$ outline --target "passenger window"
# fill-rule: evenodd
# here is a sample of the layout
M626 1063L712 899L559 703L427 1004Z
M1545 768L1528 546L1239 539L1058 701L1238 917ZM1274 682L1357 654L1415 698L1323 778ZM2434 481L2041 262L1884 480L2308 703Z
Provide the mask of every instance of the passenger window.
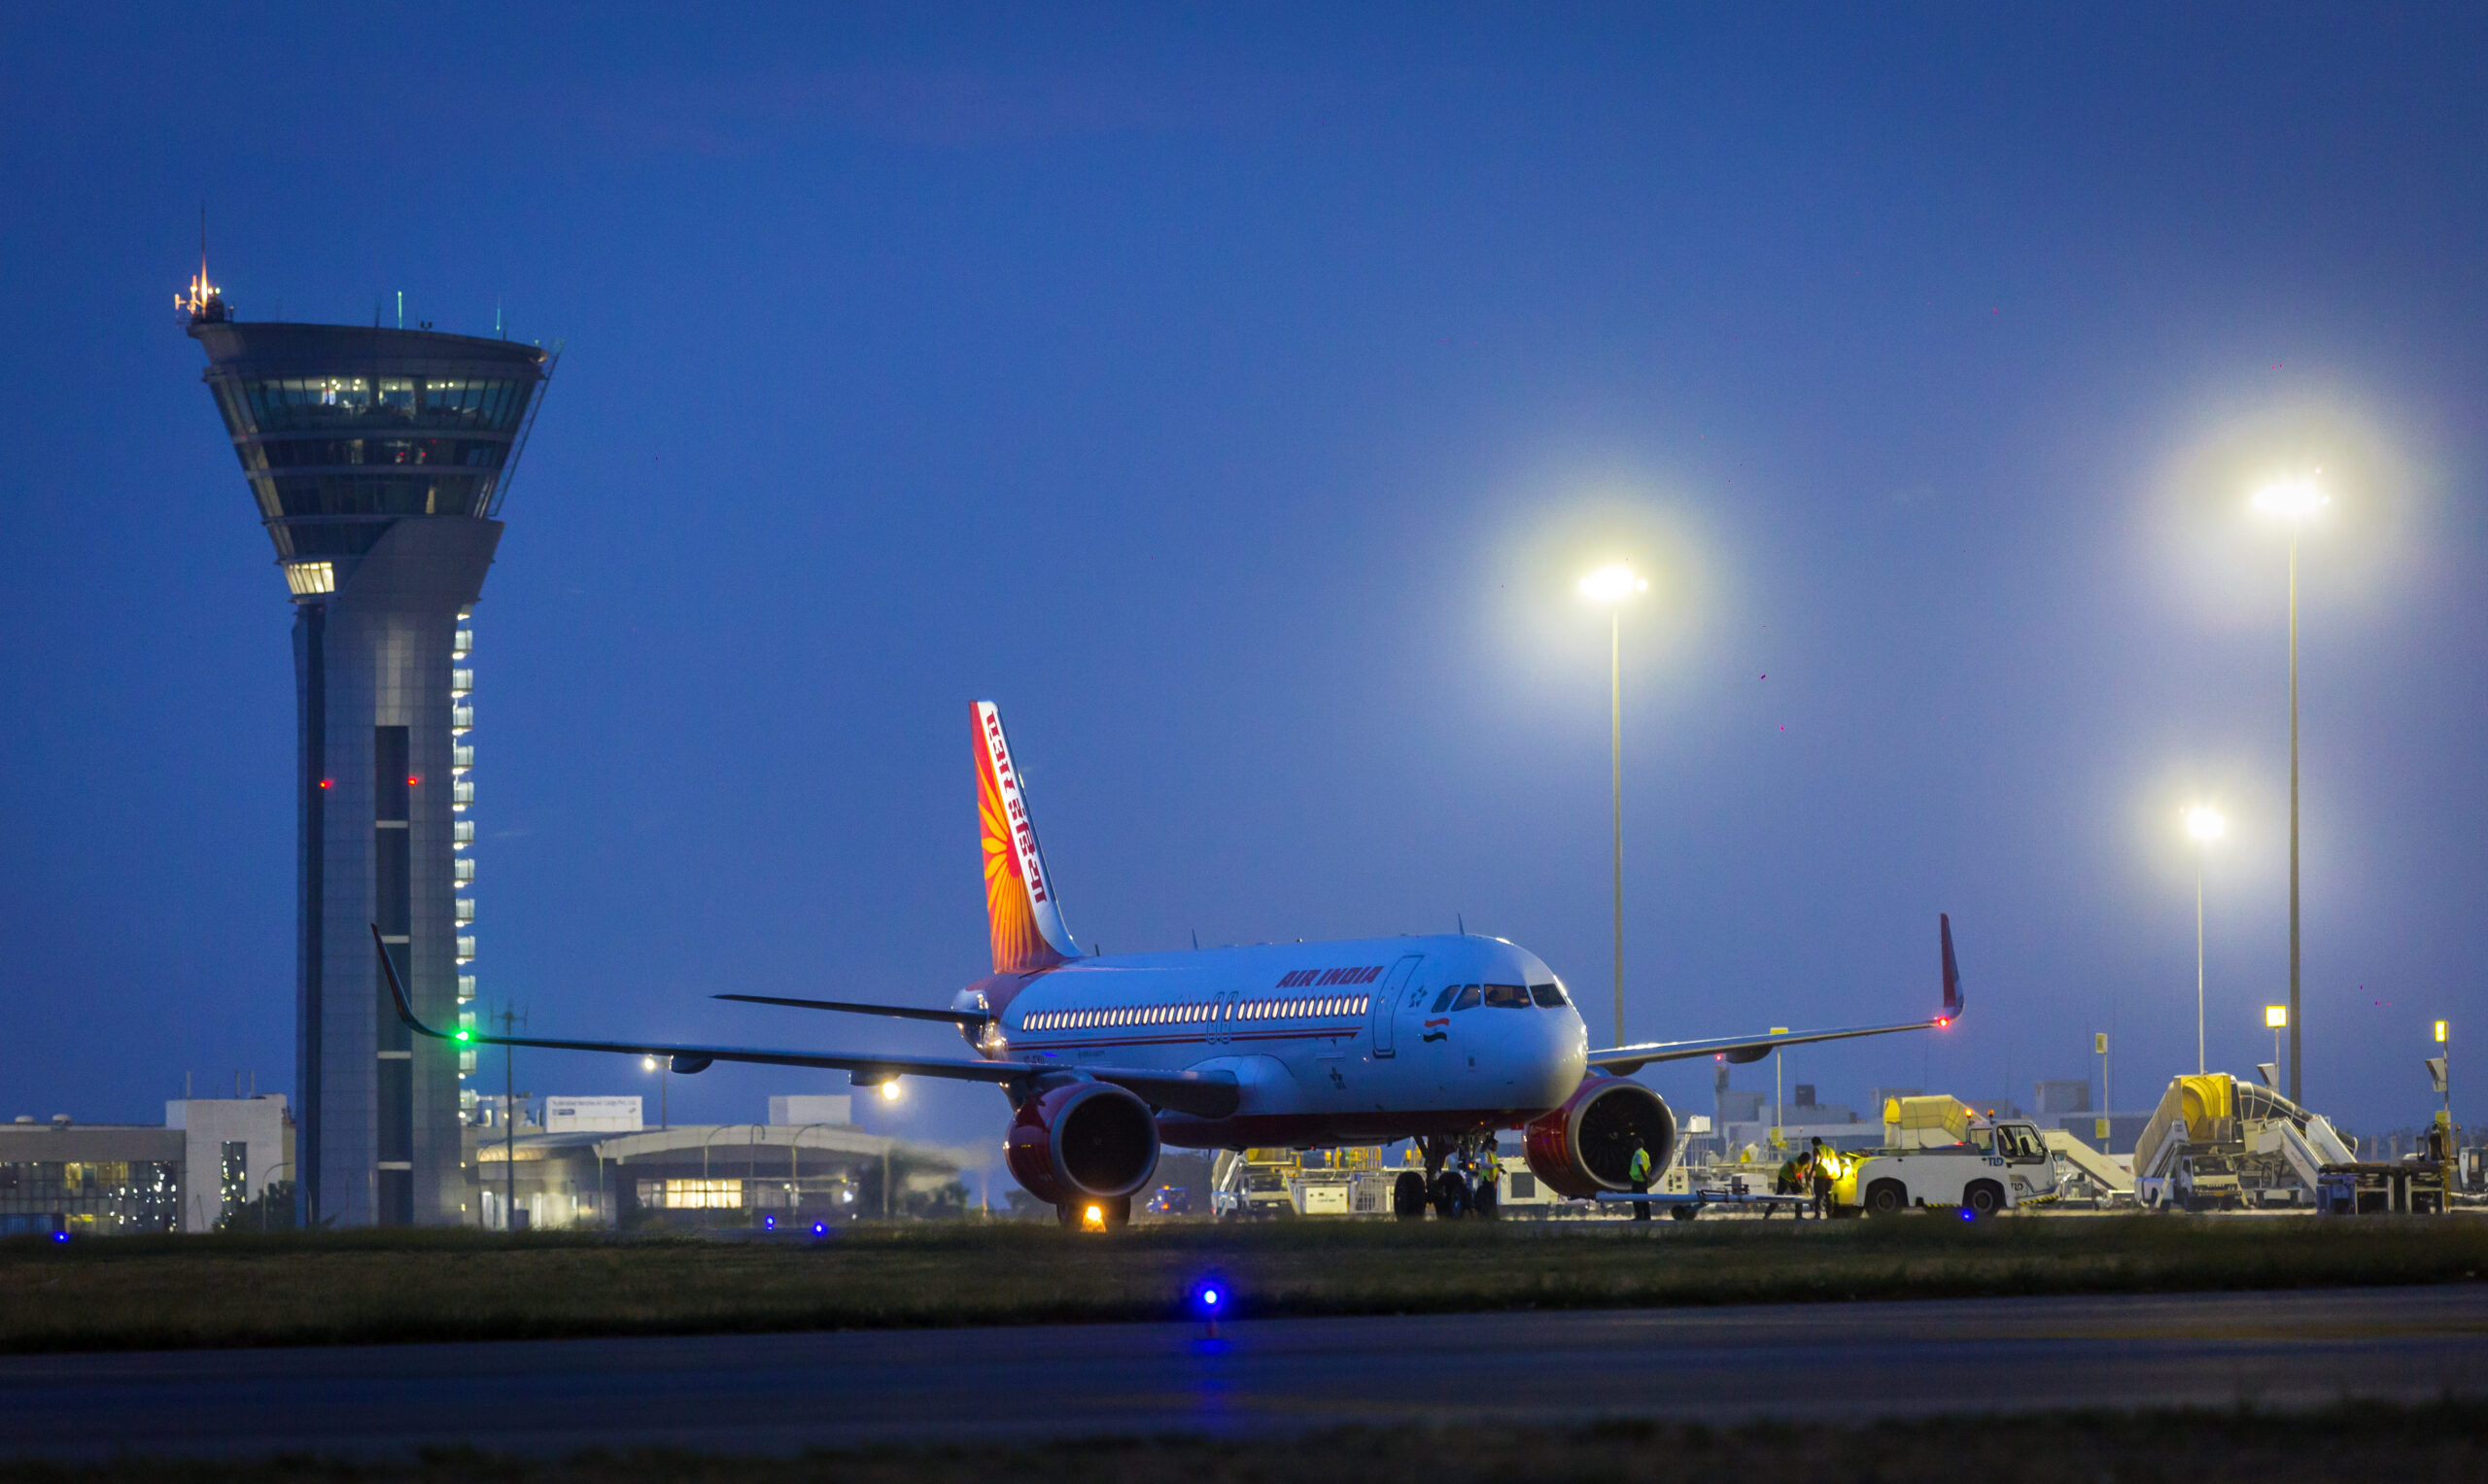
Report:
M1481 987L1476 984L1470 984L1463 986L1451 1008L1454 1012L1463 1011L1477 1006L1481 999Z
M1529 986L1529 992L1535 1004L1542 1008L1553 1008L1567 1004L1568 1000L1560 984L1551 983Z
M1483 988L1484 1003L1490 1007L1528 1009L1531 1004L1530 990L1525 986L1517 984L1485 984Z

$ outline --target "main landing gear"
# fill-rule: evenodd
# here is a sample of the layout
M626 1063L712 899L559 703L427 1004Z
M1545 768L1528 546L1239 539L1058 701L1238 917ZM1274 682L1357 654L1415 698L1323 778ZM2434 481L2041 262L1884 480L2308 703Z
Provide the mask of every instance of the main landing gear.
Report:
M1416 1140L1425 1163L1425 1172L1403 1171L1394 1184L1393 1212L1400 1221L1421 1220L1430 1207L1439 1220L1456 1220L1472 1215L1480 1219L1495 1219L1499 1213L1496 1186L1478 1171L1475 1156L1491 1133L1455 1138L1424 1136Z

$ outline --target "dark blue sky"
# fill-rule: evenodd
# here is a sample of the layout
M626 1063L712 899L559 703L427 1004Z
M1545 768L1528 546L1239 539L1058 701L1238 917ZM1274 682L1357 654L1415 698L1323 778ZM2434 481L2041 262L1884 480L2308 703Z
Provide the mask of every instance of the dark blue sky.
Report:
M406 10L21 14L0 69L13 533L0 551L4 980L0 1113L152 1119L186 1072L291 1085L293 699L285 590L171 306L208 201L212 268L244 317L359 321L402 290L409 321L566 344L477 620L482 986L545 1031L941 1048L941 1037L707 1001L717 990L939 999L985 968L967 703L1002 702L1075 932L1111 949L1470 927L1534 948L1607 1019L1606 627L1571 585L1597 558L1629 557L1656 579L1626 626L1629 1014L1637 1037L1899 1018L1932 1005L1936 912L1954 915L1973 1011L1950 1036L1791 1054L1790 1075L1842 1101L1895 1082L2025 1102L2034 1077L2083 1077L2114 1006L2122 1105L2192 1064L2192 869L2175 811L2199 796L2235 821L2208 879L2212 1060L2241 1072L2271 1053L2260 1011L2285 984L2284 546L2245 506L2261 479L2320 466L2334 503L2304 548L2306 1075L2311 1103L2362 1130L2422 1120L2427 1020L2487 1039L2486 522L2488 16L2471 7L2366 5L2095 8L1027 8ZM772 1091L835 1090L844 1079L721 1068L674 1086L678 1116L748 1120ZM997 1134L991 1092L917 1088L904 1126L949 1140ZM536 1093L639 1090L631 1066L538 1055L520 1076ZM1708 1066L1651 1074L1670 1097L1709 1110Z

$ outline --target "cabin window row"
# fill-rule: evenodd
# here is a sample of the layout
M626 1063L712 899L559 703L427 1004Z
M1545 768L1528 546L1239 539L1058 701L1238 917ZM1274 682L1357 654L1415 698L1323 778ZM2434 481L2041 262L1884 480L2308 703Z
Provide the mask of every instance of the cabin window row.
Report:
M1024 1030L1045 1030L1299 1018L1313 1018L1363 1016L1370 1006L1370 995L1355 995L1258 1000L1234 1002L1033 1013L1025 1019Z

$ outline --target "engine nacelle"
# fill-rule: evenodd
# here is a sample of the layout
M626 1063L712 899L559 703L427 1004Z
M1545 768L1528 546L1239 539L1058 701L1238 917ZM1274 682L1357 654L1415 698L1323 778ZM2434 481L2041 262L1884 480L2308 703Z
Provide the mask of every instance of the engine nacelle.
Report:
M1634 1082L1609 1076L1588 1077L1566 1104L1530 1122L1525 1129L1526 1157L1533 1173L1558 1195L1582 1199L1598 1192L1632 1190L1627 1171L1636 1147L1649 1152L1653 1182L1673 1161L1677 1140L1677 1122L1660 1095Z
M1050 1204L1130 1195L1146 1185L1154 1172L1160 1147L1155 1119L1147 1104L1128 1090L1091 1081L1057 1087L1030 1099L1019 1107L1006 1140L1007 1162L1015 1179L1035 1197Z

